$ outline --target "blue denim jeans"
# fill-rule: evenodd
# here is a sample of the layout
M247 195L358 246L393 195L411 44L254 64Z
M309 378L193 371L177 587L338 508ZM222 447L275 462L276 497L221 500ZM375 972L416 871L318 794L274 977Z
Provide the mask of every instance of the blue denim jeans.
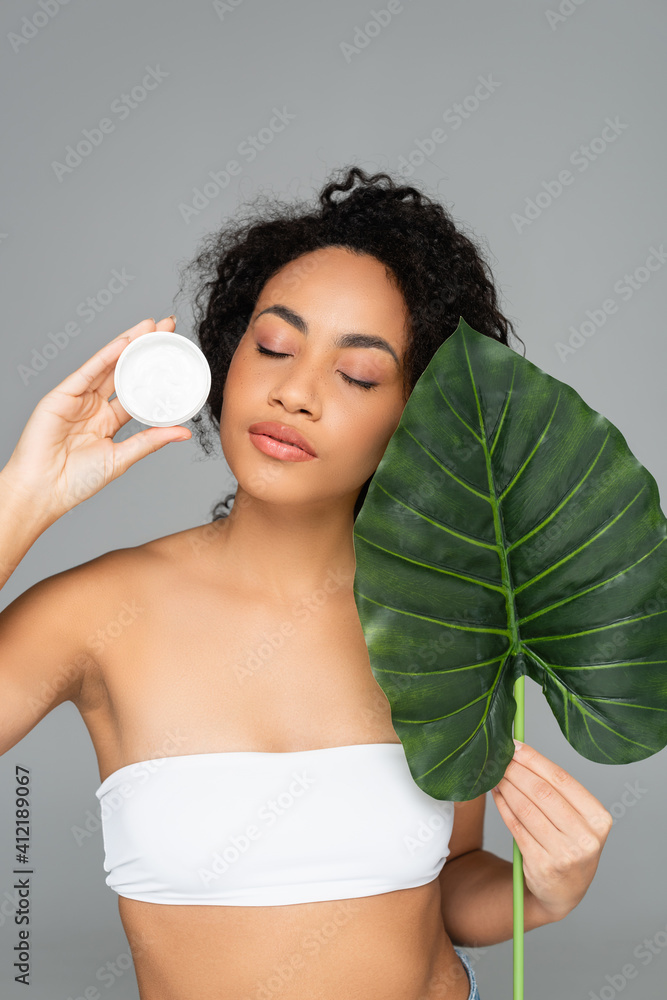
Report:
M480 1000L480 996L476 981L475 975L468 956L458 947L454 946L454 949L459 956L468 974L468 977L470 981L470 991L467 1000Z

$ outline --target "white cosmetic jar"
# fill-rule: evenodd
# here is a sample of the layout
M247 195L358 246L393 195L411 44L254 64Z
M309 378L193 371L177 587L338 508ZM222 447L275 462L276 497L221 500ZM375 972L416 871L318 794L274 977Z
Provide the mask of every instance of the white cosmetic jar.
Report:
M211 383L211 371L205 356L198 346L184 336L169 331L156 331L140 335L121 352L114 370L114 388L122 407L135 419L150 426L174 426L190 419L204 406L209 394Z

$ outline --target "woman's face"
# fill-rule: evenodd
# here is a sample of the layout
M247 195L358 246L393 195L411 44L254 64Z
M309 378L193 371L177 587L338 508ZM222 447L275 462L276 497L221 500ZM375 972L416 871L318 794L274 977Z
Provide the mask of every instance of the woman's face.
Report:
M348 497L351 508L362 485L373 474L400 419L406 400L403 395L403 355L407 346L406 309L402 295L387 278L384 266L376 258L329 246L293 260L266 283L256 303L250 322L233 356L225 384L220 422L220 436L224 455L240 487L254 497L277 504L302 504L308 508L319 501ZM249 433L250 426L262 422L276 422L300 432L317 456L308 461L296 461L260 450L262 446L272 448L266 437ZM368 389L350 380L373 384Z

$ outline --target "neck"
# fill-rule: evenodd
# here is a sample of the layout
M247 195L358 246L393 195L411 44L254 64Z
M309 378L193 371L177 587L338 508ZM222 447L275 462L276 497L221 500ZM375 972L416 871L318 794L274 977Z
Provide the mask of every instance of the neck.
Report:
M309 503L307 507L281 506L258 500L239 487L229 516L222 521L219 552L224 554L225 572L242 588L263 597L284 601L315 597L319 590L327 594L351 592L356 566L353 539L353 510L356 496L320 504Z

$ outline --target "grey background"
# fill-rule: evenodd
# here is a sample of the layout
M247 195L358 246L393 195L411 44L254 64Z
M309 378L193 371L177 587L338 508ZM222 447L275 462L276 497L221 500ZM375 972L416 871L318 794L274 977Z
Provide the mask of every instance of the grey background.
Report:
M213 3L68 2L35 31L24 24L42 10L37 1L3 4L4 202L0 225L3 281L1 463L5 463L38 399L113 337L147 316L165 317L178 305L178 333L192 333L186 304L174 302L179 264L191 258L198 240L262 188L290 198L314 195L333 168L350 162L394 172L412 156L412 177L442 200L489 247L506 314L515 321L530 360L568 384L620 428L634 454L654 475L664 498L665 273L663 265L625 301L613 287L667 237L664 58L667 14L663 3L590 0L561 5L570 14L550 23L557 2L403 2L369 44L346 60L342 47L386 4L237 1L219 12ZM113 1000L138 996L114 893L105 886L99 829L78 846L71 831L96 815L99 774L87 730L72 704L66 702L0 760L0 984L3 997L77 998L92 984ZM526 681L526 740L578 778L616 817L592 887L565 921L529 932L524 940L526 997L655 1000L667 978L667 888L663 852L667 811L664 752L635 764L610 768L587 761L568 746L536 684ZM108 550L134 544L206 521L211 503L235 485L221 455L204 461L195 441L159 451L57 522L36 542L1 593L4 607L33 583ZM33 793L32 985L28 990L13 983L12 952L16 939L9 896L13 858L13 773L17 763L31 768ZM512 940L470 953L484 1000L511 995ZM234 157L243 171L187 224L178 208ZM115 129L60 181L51 166L106 116ZM566 168L574 181L519 233L511 218ZM26 385L19 372L58 330L77 318L81 329ZM90 323L77 316L77 305L106 287L114 268L134 277ZM285 107L295 118L249 163L238 145L267 126L276 108ZM619 309L563 360L557 349L609 297ZM157 66L167 77L123 120L110 108ZM575 151L600 136L607 117L626 126L582 172L569 159ZM509 860L511 837L489 794L484 846ZM493 77L495 90L455 129L442 115L474 93L480 77ZM437 127L448 136L419 160L415 152ZM106 962L119 962L110 986L95 977ZM23 30L34 34L14 52L11 38ZM628 783L637 790L631 805L622 801ZM630 962L638 972L626 981L622 968ZM655 952L635 951L647 938Z

